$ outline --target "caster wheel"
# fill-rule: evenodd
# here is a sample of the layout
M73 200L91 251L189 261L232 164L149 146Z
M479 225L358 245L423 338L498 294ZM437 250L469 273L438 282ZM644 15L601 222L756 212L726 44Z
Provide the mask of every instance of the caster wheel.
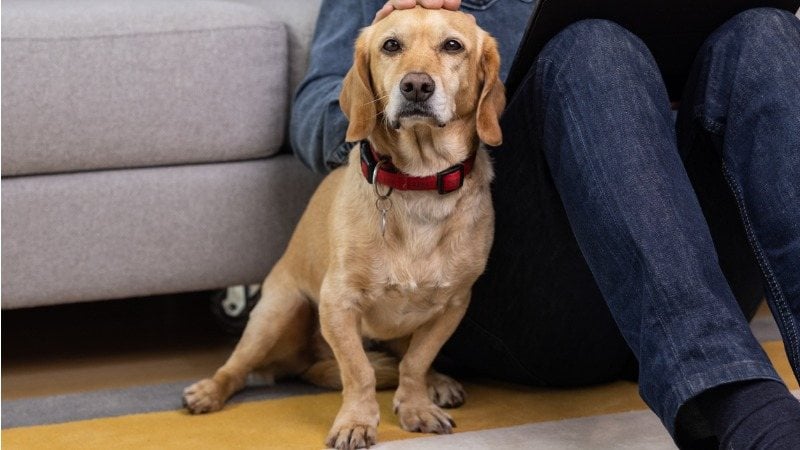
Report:
M242 333L247 323L250 312L256 304L260 298L260 292L259 285L242 285L230 287L222 291L211 299L211 309L216 321L225 332L238 335Z

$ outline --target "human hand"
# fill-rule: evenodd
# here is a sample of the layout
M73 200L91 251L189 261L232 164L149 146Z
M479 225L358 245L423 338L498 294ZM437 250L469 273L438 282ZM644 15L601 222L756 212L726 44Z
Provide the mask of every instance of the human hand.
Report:
M396 9L409 9L419 5L425 8L432 9L442 9L442 8L455 11L459 9L461 0L388 0L384 6L376 13L373 23L374 23L384 18Z

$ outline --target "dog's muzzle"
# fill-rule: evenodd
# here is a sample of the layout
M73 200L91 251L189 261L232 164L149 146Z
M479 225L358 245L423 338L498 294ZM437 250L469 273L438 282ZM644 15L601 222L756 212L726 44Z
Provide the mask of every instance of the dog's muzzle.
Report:
M400 81L395 99L395 107L393 108L393 114L389 115L389 123L392 128L397 129L401 127L400 119L405 118L429 118L434 120L439 127L445 127L446 121L441 118L441 113L437 113L435 105L437 101L436 83L432 77L428 74L423 72L409 72Z

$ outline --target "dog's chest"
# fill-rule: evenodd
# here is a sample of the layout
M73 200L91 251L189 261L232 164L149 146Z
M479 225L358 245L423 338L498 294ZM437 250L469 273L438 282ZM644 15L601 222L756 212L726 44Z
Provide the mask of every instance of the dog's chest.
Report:
M439 245L434 248L420 248L416 251L400 252L384 259L375 267L374 278L375 282L366 294L366 307L362 322L362 331L366 336L377 339L390 339L408 335L423 324L441 313L448 303L468 291L480 271L472 268L469 259L474 258L480 262L480 257L468 249L457 249L450 245Z
M362 319L362 333L367 337L384 340L396 338L408 335L435 316L439 315L450 300L453 294L451 288L439 287L425 283L394 283L388 282L380 286L376 286L369 292L367 302L369 306L365 309Z
M362 333L367 337L384 340L396 338L408 335L427 321L441 313L447 303L448 298L443 289L430 287L407 288L397 285L388 285L382 289L375 289L370 296L370 307L365 310L362 319Z

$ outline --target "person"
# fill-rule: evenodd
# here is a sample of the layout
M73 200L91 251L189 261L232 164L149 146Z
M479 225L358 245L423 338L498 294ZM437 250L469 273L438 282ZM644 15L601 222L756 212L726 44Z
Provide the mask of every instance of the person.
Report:
M516 382L546 386L576 386L638 376L641 396L662 421L678 446L685 448L800 448L800 406L782 382L747 325L764 293L780 328L795 376L800 363L800 21L787 12L764 8L744 11L713 32L699 52L675 119L657 66L643 41L618 25L604 20L584 20L566 27L547 44L508 104L502 120L504 143L491 151L497 173L492 192L496 213L496 235L486 274L476 283L468 314L443 350L443 359L473 372ZM344 142L347 122L338 105L339 86L352 61L352 44L360 29L398 9L416 6L466 10L497 39L502 57L501 78L505 78L534 4L531 0L324 0L312 45L309 71L297 91L290 128L291 143L300 160L321 173L343 164L353 144Z

